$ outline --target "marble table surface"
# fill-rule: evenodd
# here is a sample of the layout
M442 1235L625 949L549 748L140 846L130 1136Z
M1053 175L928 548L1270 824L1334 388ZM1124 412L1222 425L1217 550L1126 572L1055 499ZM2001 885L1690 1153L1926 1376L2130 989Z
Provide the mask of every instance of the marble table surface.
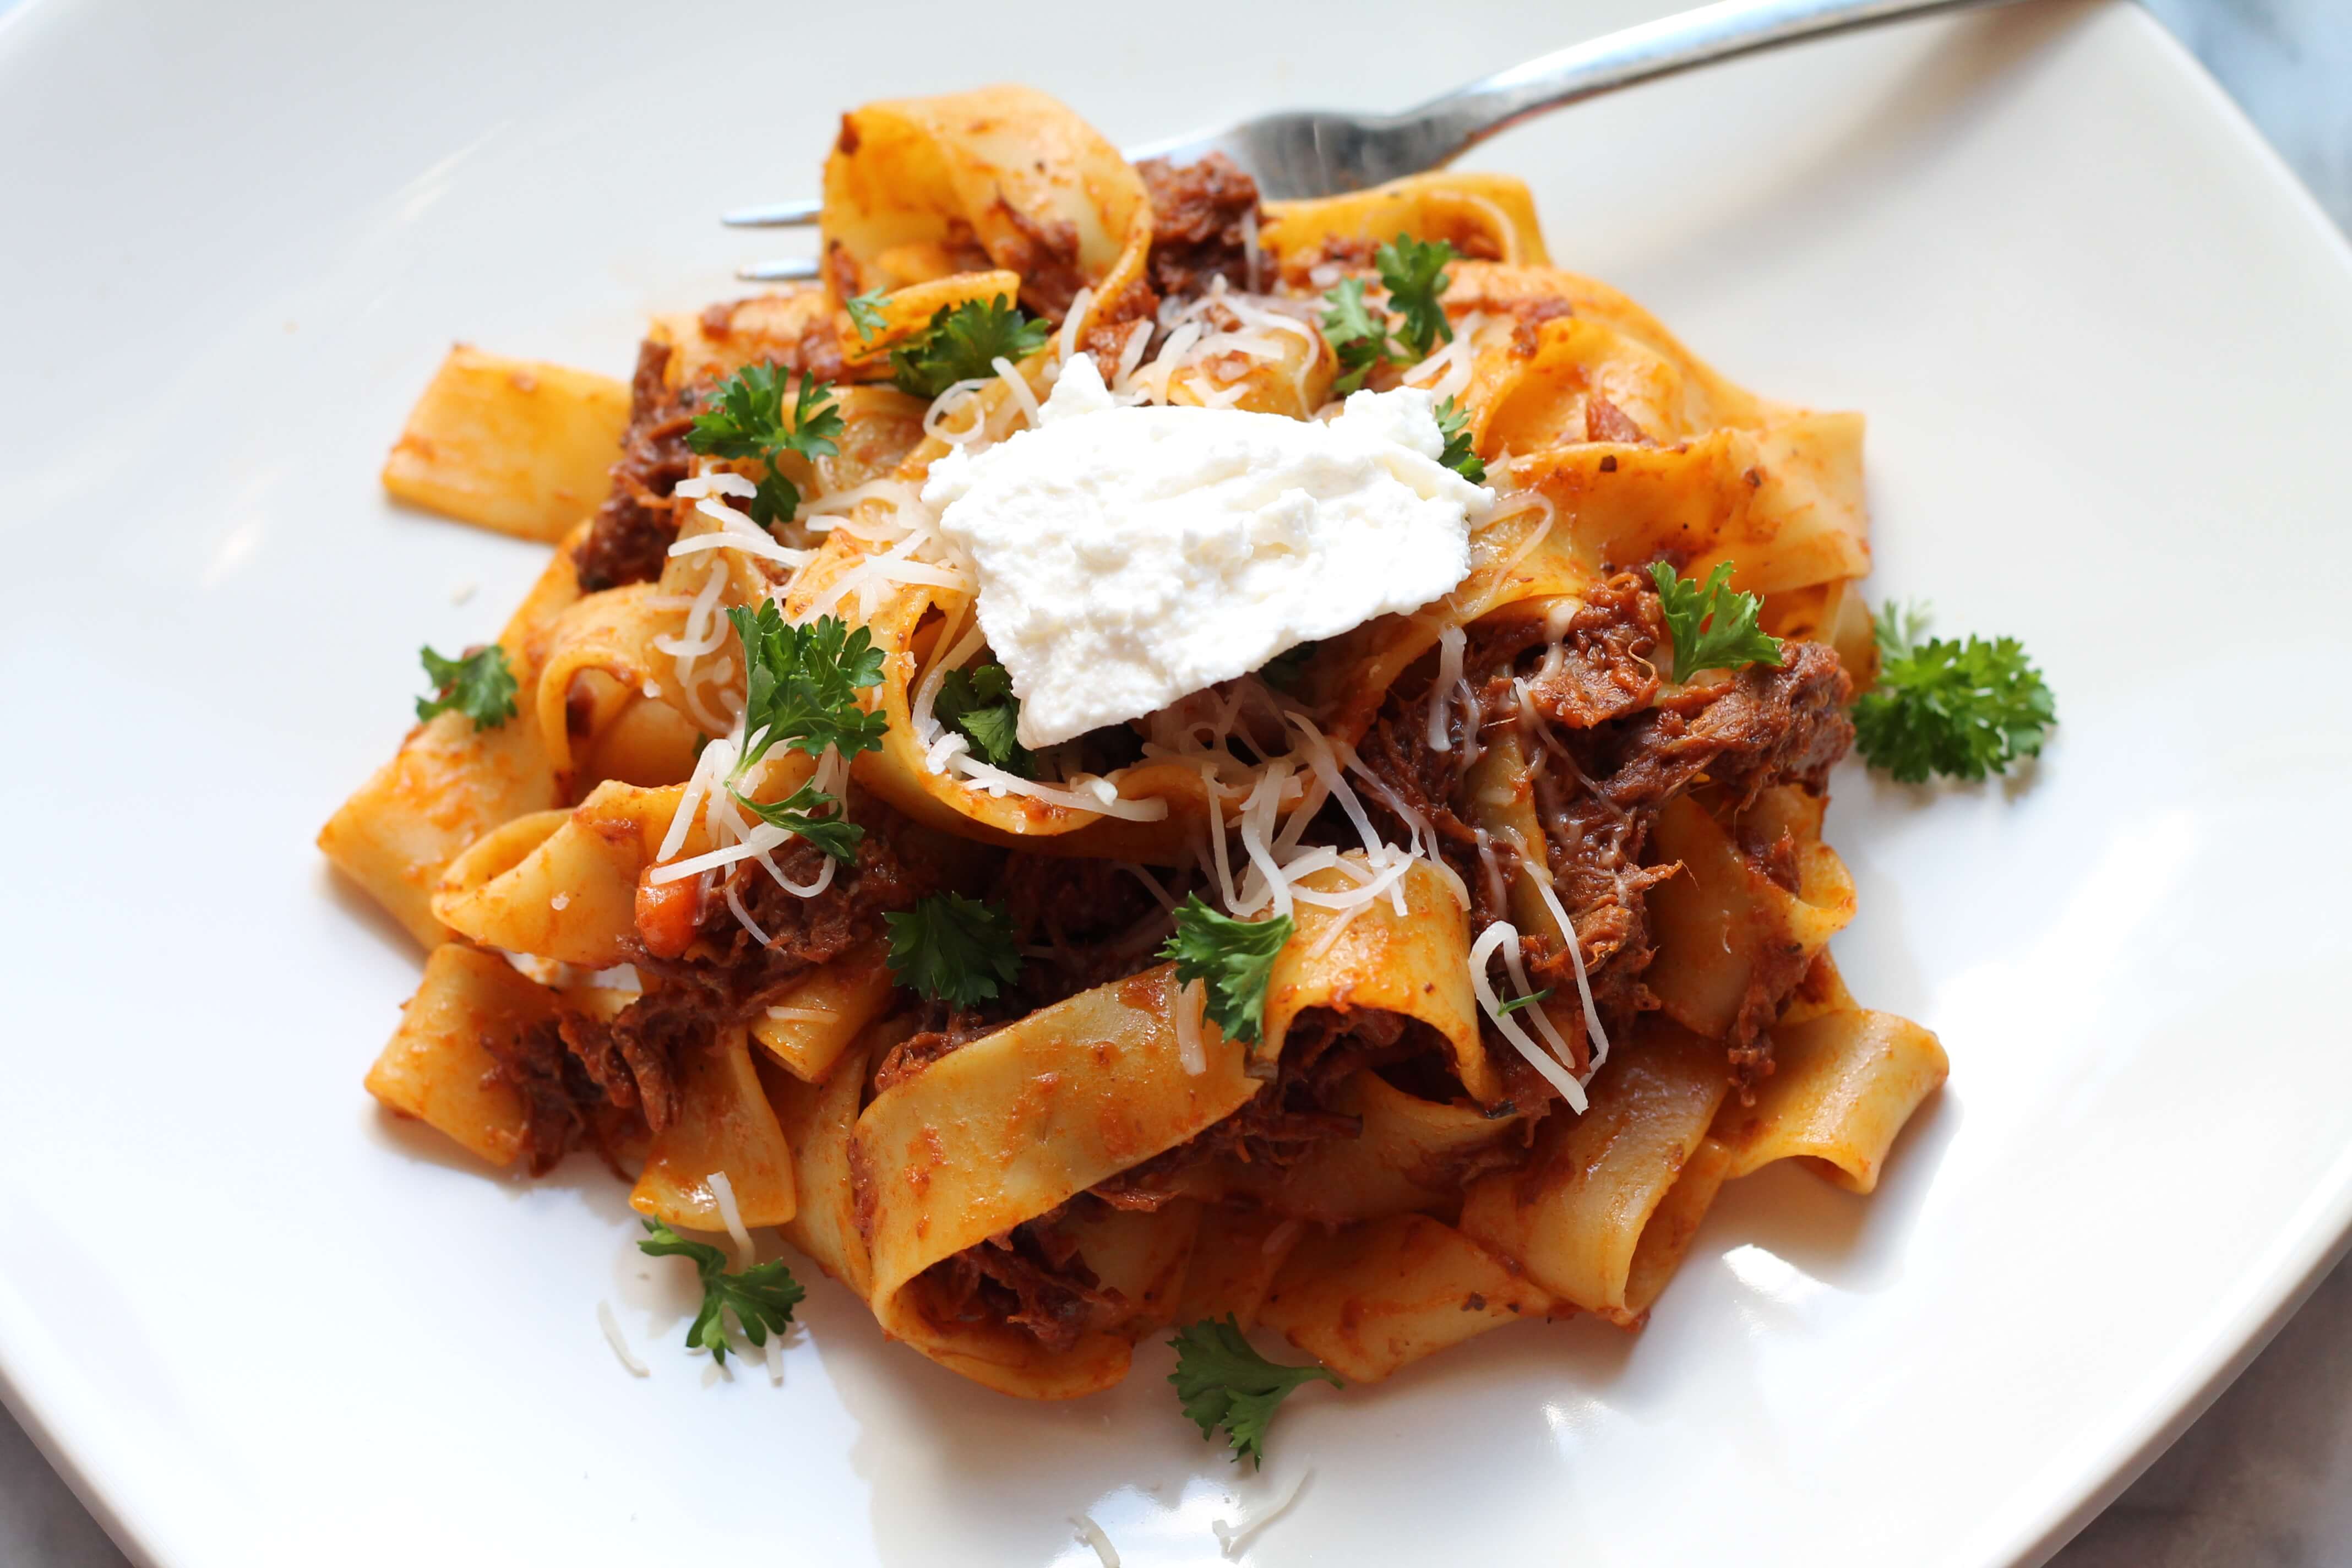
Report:
M2243 1375L2141 1478L2052 1561L2053 1568L2315 1568L2352 1563L2352 1259L2337 1267ZM2338 224L2352 231L2352 0L2144 0L2144 4L2192 48L2291 163ZM12 1568L126 1568L126 1561L16 1424L0 1411L0 1563Z

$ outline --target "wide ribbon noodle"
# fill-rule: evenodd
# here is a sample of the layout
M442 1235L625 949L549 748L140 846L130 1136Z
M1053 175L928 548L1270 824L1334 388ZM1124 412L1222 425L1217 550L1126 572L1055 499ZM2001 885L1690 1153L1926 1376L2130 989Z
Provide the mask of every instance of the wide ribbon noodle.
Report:
M1333 199L1265 204L1231 164L1133 165L1061 104L1025 88L872 104L846 115L824 171L823 282L656 320L628 384L461 349L442 370L385 472L395 492L458 518L562 542L497 645L517 689L511 714L438 713L325 826L320 847L429 950L422 983L366 1087L491 1163L542 1170L584 1148L628 1176L643 1214L700 1231L767 1226L868 1303L884 1332L970 1379L1023 1397L1075 1397L1118 1382L1144 1335L1210 1315L1276 1330L1347 1378L1368 1381L1500 1325L1585 1311L1630 1329L1643 1321L1722 1184L1784 1158L1854 1194L1873 1189L1905 1124L1947 1073L1935 1037L1847 995L1828 945L1856 911L1853 884L1822 837L1826 776L1852 737L1843 707L1872 676L1860 417L1765 401L1723 379L1623 295L1552 266L1526 188L1496 174L1434 174ZM1369 382L1453 399L1497 498L1458 585L1163 710L1015 759L980 745L948 698L990 662L972 570L921 496L934 461L1025 429L1066 365L1088 353L1118 400L1328 418L1339 368L1323 297L1353 280L1382 302L1384 247L1403 236L1450 246L1442 332L1421 359L1391 352ZM885 724L879 745L846 758L747 734L748 659L728 614L771 607L790 627L831 622L877 649L881 674L856 700ZM1227 1038L1203 986L1161 955L1182 899L1292 925L1269 963L1255 1039ZM1675 679L1653 564L1756 595L1780 660ZM831 439L753 458L697 451L688 433L745 374L773 375L789 408L822 385L841 422ZM976 991L913 984L905 924L950 897L990 905L1011 932L1012 968ZM992 310L1024 352L924 381L939 323ZM768 819L814 795L835 801L856 841L839 855Z

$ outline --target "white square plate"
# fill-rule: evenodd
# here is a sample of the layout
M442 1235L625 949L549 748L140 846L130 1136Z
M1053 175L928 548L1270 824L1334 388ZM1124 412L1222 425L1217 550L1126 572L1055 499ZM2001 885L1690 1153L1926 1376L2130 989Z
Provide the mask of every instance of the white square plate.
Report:
M418 954L326 874L310 836L406 723L417 647L488 636L544 552L392 508L374 487L379 458L449 339L625 373L644 316L724 296L751 242L712 223L726 204L809 191L839 110L870 98L1026 79L1128 141L1287 102L1391 105L1664 7L1651 0L1456 6L1203 0L1179 19L1062 0L1001 8L413 0L391 5L37 0L0 24L0 504L9 871L0 893L0 1384L132 1552L159 1564L1092 1562L1066 1521L1090 1509L1131 1565L1213 1560L1209 1525L1311 1471L1304 1497L1253 1543L1252 1562L2003 1565L2048 1552L2229 1378L2335 1254L2352 1218L2352 1063L2336 984L2349 967L2345 459L2352 437L2352 268L2343 242L2184 55L2126 4L2060 3L1818 45L1640 90L1519 130L1473 161L1532 181L1558 258L1629 289L1729 374L1774 396L1867 411L1882 594L1933 596L1947 629L2018 634L2051 674L2063 723L2048 755L2012 786L1914 791L1843 771L1830 826L1861 887L1863 915L1837 950L1855 993L1939 1031L1955 1071L1869 1202L1778 1170L1727 1193L1645 1333L1528 1325L1285 1415L1266 1476L1240 1478L1177 1415L1156 1347L1118 1393L1058 1408L1005 1401L889 1345L844 1291L816 1280L779 1389L756 1373L715 1385L680 1350L680 1302L630 1248L623 1189L583 1160L542 1184L502 1183L373 1110L358 1082L416 975ZM595 1326L608 1298L654 1374L625 1376Z

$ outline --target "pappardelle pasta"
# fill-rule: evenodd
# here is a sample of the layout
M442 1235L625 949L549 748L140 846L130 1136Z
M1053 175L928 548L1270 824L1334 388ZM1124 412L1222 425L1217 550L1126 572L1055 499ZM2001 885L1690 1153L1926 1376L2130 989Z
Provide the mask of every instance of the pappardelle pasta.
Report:
M1859 417L1768 402L1723 379L1623 295L1551 264L1526 188L1498 175L1441 173L1323 201L1269 202L1231 164L1136 165L1050 98L1006 87L850 112L824 170L823 281L655 321L629 383L458 349L417 406L383 476L396 495L557 548L495 646L426 661L433 691L399 752L325 826L321 847L425 944L424 978L366 1087L491 1163L542 1172L576 1149L604 1159L660 1235L770 1228L867 1303L885 1334L987 1387L1034 1399L1082 1396L1118 1381L1141 1338L1182 1325L1278 1331L1342 1381L1370 1381L1496 1327L1581 1311L1637 1329L1723 1184L1783 1158L1867 1194L1905 1122L1947 1073L1935 1037L1849 996L1827 945L1854 914L1854 887L1822 835L1827 774L1854 737L1846 709L1874 671ZM709 1349L782 1324L790 1300L709 1312Z

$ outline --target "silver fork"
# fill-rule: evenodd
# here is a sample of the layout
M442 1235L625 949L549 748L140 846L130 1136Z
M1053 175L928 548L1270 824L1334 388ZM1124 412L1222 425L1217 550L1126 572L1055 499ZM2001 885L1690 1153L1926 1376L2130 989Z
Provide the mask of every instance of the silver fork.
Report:
M1617 89L1773 47L1933 13L2012 4L2018 0L1722 0L1562 49L1468 84L1413 109L1388 115L1318 110L1281 111L1128 150L1129 160L1164 159L1182 164L1221 152L1252 177L1267 198L1304 198L1339 194L1443 166L1485 140L1530 118ZM735 226L799 226L816 223L822 203L801 200L727 211L721 221ZM818 274L814 257L757 262L739 268L739 278L761 281L811 279Z

